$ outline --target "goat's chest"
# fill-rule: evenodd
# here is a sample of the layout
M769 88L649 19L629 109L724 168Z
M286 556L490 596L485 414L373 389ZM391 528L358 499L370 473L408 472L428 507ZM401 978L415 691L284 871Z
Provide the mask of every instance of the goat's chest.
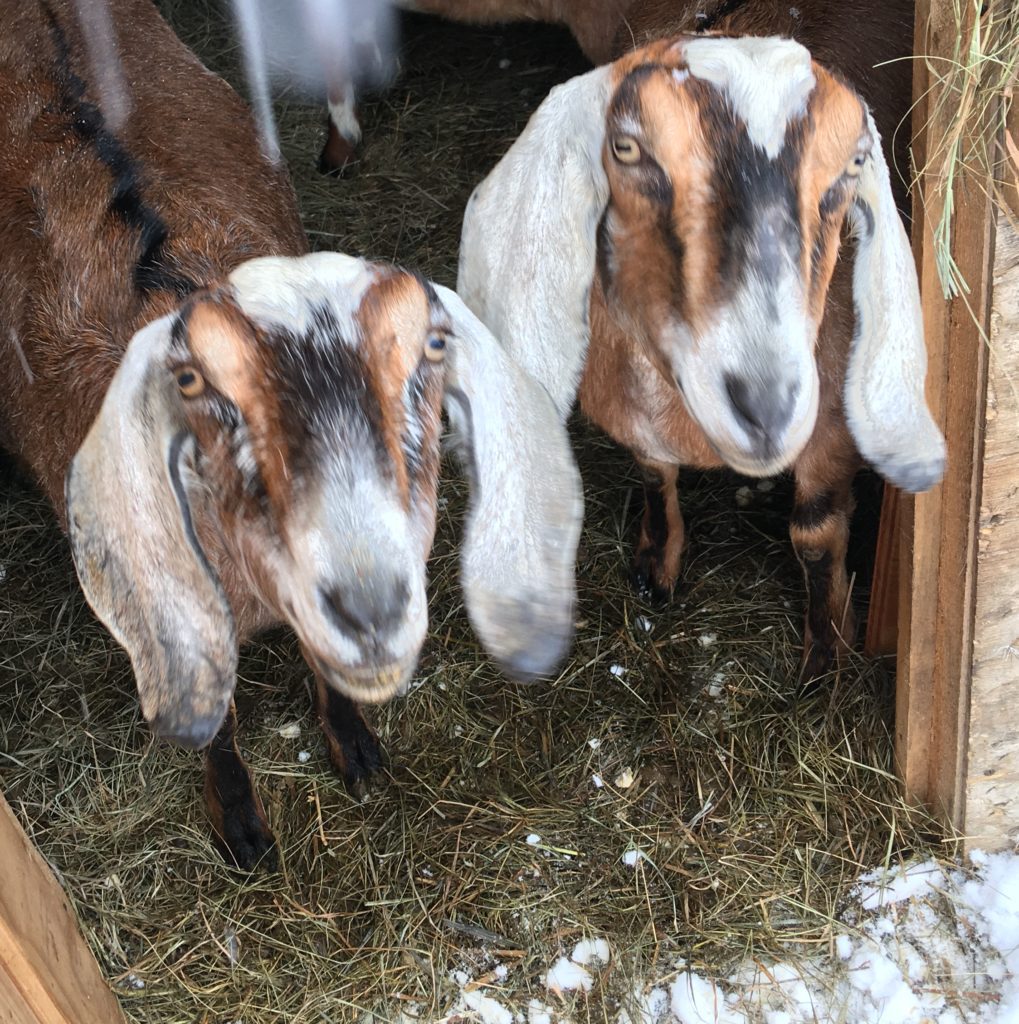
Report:
M678 390L666 381L644 353L641 345L623 332L615 322L592 304L592 337L579 391L581 409L587 417L619 443L630 449L638 460L701 468L714 468L723 464L688 411Z

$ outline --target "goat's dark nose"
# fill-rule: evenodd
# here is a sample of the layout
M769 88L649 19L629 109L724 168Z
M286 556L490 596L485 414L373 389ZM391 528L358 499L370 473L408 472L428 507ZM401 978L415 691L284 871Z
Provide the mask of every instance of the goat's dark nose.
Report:
M372 578L365 582L330 590L320 589L321 599L334 624L342 631L355 640L364 640L370 637L380 638L393 630L403 619L410 596L410 589L405 579L400 576L387 579Z
M756 450L771 453L778 447L778 442L792 419L800 384L781 382L773 377L756 379L752 381L734 374L726 374L724 380L726 391L737 419L750 437Z

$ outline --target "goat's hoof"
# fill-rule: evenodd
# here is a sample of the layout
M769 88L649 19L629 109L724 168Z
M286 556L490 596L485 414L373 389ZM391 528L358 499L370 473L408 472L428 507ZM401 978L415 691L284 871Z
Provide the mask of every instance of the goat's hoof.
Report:
M659 574L658 568L659 563L652 548L635 555L629 574L630 584L637 595L642 601L655 605L664 606L672 600L675 585L663 585L658 582Z
M822 683L831 673L837 662L837 656L834 646L814 642L806 646L800 672L798 689L800 696L807 696L817 691Z
M271 872L278 870L278 853L276 840L259 808L249 800L235 805L224 807L222 817L222 833L214 833L216 844L228 864L246 872L264 871Z
M337 178L344 178L353 176L358 170L360 162L355 149L345 140L340 139L340 145L333 145L331 141L326 144L321 153L317 165L318 172L322 175Z
M326 736L330 762L349 790L356 793L360 792L371 777L381 769L383 764L382 753L378 738L359 712L345 717L342 721L333 723Z

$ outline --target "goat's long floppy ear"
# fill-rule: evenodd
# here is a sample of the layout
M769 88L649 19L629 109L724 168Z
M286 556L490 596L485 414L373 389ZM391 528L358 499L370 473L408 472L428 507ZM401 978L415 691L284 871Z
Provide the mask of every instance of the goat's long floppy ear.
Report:
M188 481L194 442L184 426L175 382L164 362L170 338L171 317L165 317L136 333L106 395L99 414L71 464L65 484L69 532L78 577L91 607L130 655L145 716L156 732L191 746L201 746L212 740L226 713L235 684L237 644L233 617L221 586L200 545L191 516L197 490Z
M547 388L563 421L568 415L578 388L589 340L588 301L595 266L597 225L608 199L608 185L600 159L611 84L610 67L600 67L553 89L505 156L473 193L466 210L462 234L457 291L527 372Z
M945 441L927 407L924 390L927 359L918 281L910 243L896 208L878 131L868 110L867 121L874 142L861 172L856 196L850 214L857 239L853 282L856 323L845 388L845 404L849 428L862 455L888 480L907 491L922 492L940 482L945 466Z
M583 513L581 484L566 431L547 392L516 364L454 292L436 287L455 332L447 352L446 403L470 480L471 492L461 563L467 610L473 626L490 654L511 677L527 681L554 671L567 651L574 630L575 560Z

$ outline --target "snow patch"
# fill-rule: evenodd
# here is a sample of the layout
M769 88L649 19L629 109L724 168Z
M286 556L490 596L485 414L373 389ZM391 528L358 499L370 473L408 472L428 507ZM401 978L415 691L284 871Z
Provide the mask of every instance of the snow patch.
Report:
M609 944L604 938L582 940L576 944L570 958L574 962L585 966L590 965L607 965L611 959L611 952Z
M545 983L550 990L557 993L573 990L590 991L593 984L593 979L590 973L582 966L573 962L565 957L561 957L549 970L545 977Z

